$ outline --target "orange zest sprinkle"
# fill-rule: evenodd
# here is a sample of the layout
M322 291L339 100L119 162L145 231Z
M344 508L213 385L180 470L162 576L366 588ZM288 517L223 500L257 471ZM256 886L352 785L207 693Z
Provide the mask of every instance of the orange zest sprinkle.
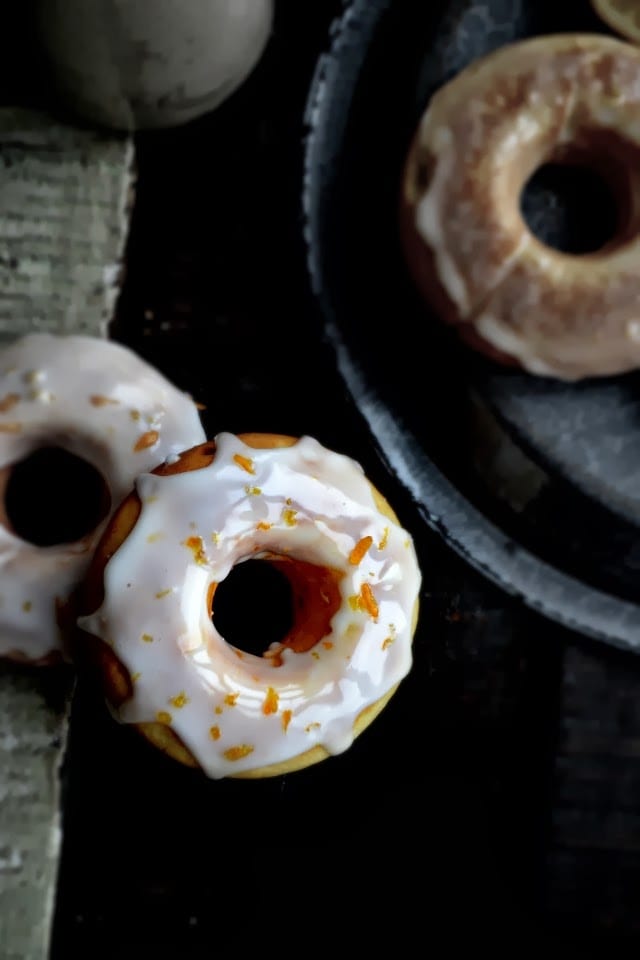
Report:
M384 640L382 644L382 649L383 651L393 644L394 640L394 636L387 636Z
M379 543L378 548L379 550L383 550L387 546L389 535L389 527L385 527L382 538Z
M309 733L310 732L315 729L317 729L321 726L319 722L312 722L305 727L305 732Z
M181 691L180 693L173 697L169 699L169 703L177 709L182 709L185 705L189 703L190 701L185 692Z
M244 658L244 653L240 650L236 648L233 648L233 651L235 655L236 655L238 659L243 660Z
M277 713L279 701L278 695L272 687L268 687L262 710L265 715Z
M133 447L134 452L140 452L153 446L159 441L159 433L155 430L149 430L140 436Z
M332 641L324 640L322 642L322 646L327 650L328 650L332 649L334 645Z
M22 424L19 422L10 422L6 423L0 423L0 433L9 433L13 434L21 432L22 428Z
M253 753L254 747L246 744L242 744L230 748L224 751L224 758L231 762L235 762Z
M147 633L143 633L141 638L143 642L148 643L152 643L154 638L153 637L153 636Z
M272 524L264 521L261 521L257 523L256 528L259 530L263 531L267 531L271 529L272 528Z
M282 726L283 732L287 733L286 732L291 721L292 717L292 711L287 709L283 711L282 716Z
M4 413L8 411L18 403L20 399L19 395L15 393L8 393L0 402L0 412Z
M261 488L253 486L254 487L246 485L245 488L245 493L250 496L259 496L262 492Z
M158 711L156 715L156 720L160 723L166 725L170 725L172 721L172 715L166 711Z
M354 565L354 566L359 564L373 543L373 538L370 536L366 536L360 540L352 550L348 559L350 564Z
M172 592L171 588L167 588L167 589L157 592L155 595L157 599L161 599L165 597L171 593Z
M284 521L286 525L292 527L296 525L297 521L296 519L297 511L290 509L286 509L282 511L282 516Z
M252 459L251 459L240 454L235 454L233 457L233 461L245 471L250 474L254 474L255 472Z
M218 705L217 707L216 705L214 712L218 715L222 714L223 713L223 709L222 706Z
M221 732L219 726L215 725L210 727L209 734L210 738L215 741L219 739L221 735Z
M366 582L362 584L361 591L361 598L363 607L374 619L378 617L379 611L378 605L370 585Z
M314 660L318 660L320 659L320 655L319 654L316 650L312 650L311 653L312 658L316 659Z
M235 705L238 698L239 694L238 692L232 693L226 695L224 699L224 704L231 707Z
M131 420L135 421L139 420L141 415L139 411L134 409L130 411L130 416Z
M199 565L204 565L207 563L207 559L202 538L199 536L192 536L183 541L184 546L191 550L195 562Z
M116 405L120 402L113 398L98 394L92 394L89 398L91 404L96 407L100 407L108 405Z

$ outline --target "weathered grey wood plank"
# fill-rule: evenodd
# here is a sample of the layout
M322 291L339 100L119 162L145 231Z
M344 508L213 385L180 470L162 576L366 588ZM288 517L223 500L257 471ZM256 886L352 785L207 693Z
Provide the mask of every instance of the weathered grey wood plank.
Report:
M134 147L130 138L110 136L61 124L42 112L5 108L0 111L0 340L37 330L105 336L116 305L131 208L134 178ZM0 960L44 960L48 954L61 842L60 769L63 760L73 680L71 668L27 670L4 664L0 667Z
M0 109L0 335L5 337L35 330L105 335L115 307L132 190L134 154L132 140L54 122L47 114L34 111Z

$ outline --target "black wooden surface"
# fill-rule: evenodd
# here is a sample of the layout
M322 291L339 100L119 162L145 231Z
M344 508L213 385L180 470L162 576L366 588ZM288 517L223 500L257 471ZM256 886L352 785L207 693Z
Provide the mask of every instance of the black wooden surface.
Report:
M541 619L482 580L425 528L414 505L377 457L370 435L339 379L332 354L322 341L305 274L299 202L306 94L338 2L280 2L271 45L249 82L217 112L180 130L138 136L139 184L119 315L112 332L205 404L204 422L210 436L221 430L262 430L309 434L360 460L416 538L425 581L413 670L385 711L347 753L292 776L259 782L209 781L164 759L114 722L83 678L78 685L65 772L64 842L51 958L205 957L221 951L275 953L371 950L390 937L398 951L432 952L444 937L449 949L470 936L478 949L506 946L518 955L556 947L575 957L636 956L640 942L640 721L638 660L582 640Z

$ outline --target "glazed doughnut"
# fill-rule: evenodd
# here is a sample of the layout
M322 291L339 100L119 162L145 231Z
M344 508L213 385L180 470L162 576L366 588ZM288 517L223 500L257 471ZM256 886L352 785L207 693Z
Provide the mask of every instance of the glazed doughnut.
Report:
M475 347L506 363L516 364L533 373L568 380L623 373L640 366L640 49L622 40L598 35L566 34L523 41L506 46L469 66L434 95L422 118L408 155L402 183L401 234L410 272L423 296L441 318L454 324ZM532 174L546 162L585 164L602 174L617 198L619 226L615 237L598 252L571 256L548 247L530 232L520 212L521 192Z
M135 477L162 462L165 458L206 439L195 403L135 354L113 342L87 336L59 336L35 333L16 340L0 351L0 562L3 574L0 595L0 655L33 663L59 658L63 647L60 622L75 587L84 574L93 549L113 509L133 487ZM6 495L14 470L32 454L46 448L63 449L96 469L103 483L103 503L96 527L74 542L40 546L19 536L7 511ZM42 477L43 490L52 478Z
M135 725L147 738L177 760L200 768L210 777L259 777L291 772L345 750L382 709L410 669L421 578L412 540L385 499L370 483L359 464L307 437L296 439L279 435L223 433L137 480L136 490L114 515L97 549L85 582L77 643L84 661L95 666L117 720ZM258 656L226 643L212 620L216 589L236 564L253 557L276 565L290 580L294 617L289 633Z
M611 29L627 39L636 43L640 42L640 8L636 0L591 0L591 4L595 12Z

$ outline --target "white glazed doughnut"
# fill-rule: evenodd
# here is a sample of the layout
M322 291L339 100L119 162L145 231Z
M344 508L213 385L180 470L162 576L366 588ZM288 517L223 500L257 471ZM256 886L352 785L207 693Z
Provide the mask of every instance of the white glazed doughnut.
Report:
M296 440L275 435L221 433L212 441L182 455L179 461L137 479L137 494L126 500L107 529L87 577L86 614L79 619L78 646L94 647L93 662L98 664L109 700L120 722L134 724L176 759L201 767L209 777L268 776L301 768L345 749L382 708L410 669L421 579L412 538L354 460L331 451L309 436ZM296 619L287 637L258 656L240 650L225 641L212 622L215 589L235 565L252 557L276 564L291 581Z
M402 239L411 272L421 292L442 319L457 325L460 334L485 353L538 374L569 380L622 373L640 366L640 48L619 39L599 35L565 34L523 41L506 46L469 66L434 95L422 118L407 159L402 188ZM534 171L547 162L581 163L601 173L618 199L619 226L616 236L600 250L584 255L569 255L548 247L532 235L520 211L521 191Z
M65 450L93 466L103 478L112 511L132 488L138 474L149 470L170 456L206 439L195 403L129 349L110 341L84 336L56 336L49 334L29 334L0 351L0 494L4 495L12 468L36 451L48 446ZM57 616L84 574L95 545L107 521L106 516L95 529L76 542L43 547L25 541L15 534L3 503L0 513L0 655L36 663L61 653L62 639Z

